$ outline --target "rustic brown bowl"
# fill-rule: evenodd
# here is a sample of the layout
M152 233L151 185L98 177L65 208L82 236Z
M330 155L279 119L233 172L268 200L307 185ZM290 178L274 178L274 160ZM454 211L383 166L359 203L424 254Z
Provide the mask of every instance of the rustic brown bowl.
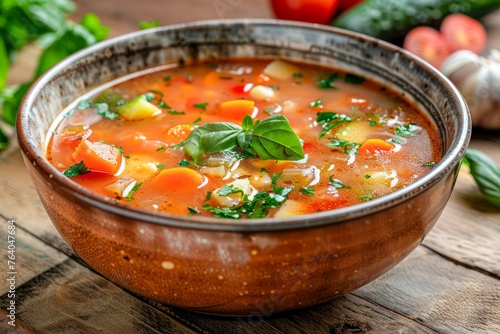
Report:
M460 161L470 140L470 120L466 105L455 87L435 69L400 48L365 36L328 27L272 20L219 20L169 26L135 33L113 39L89 48L66 59L51 69L33 85L25 97L17 121L18 137L27 167L47 212L60 233L82 259L101 274L124 288L169 305L206 313L240 315L263 315L310 306L343 295L377 278L398 263L420 243L439 217L452 191ZM86 190L51 166L44 156L47 133L52 122L65 106L97 86L128 74L159 65L183 60L228 57L277 57L338 67L380 82L412 100L423 108L439 129L445 154L429 174L407 187L382 198L343 209L283 219L241 220L237 221L163 214L121 204Z

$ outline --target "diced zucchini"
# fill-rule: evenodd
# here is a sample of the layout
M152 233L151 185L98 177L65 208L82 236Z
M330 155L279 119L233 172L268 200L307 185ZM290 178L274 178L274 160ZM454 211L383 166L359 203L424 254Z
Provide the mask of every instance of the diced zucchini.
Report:
M299 68L296 66L284 61L280 60L274 60L266 66L263 73L272 78L280 80L287 80L292 78L294 74L299 72Z
M138 120L148 118L157 115L161 113L161 109L156 106L148 101L144 95L138 96L128 103L117 109L117 113L119 114L128 120Z

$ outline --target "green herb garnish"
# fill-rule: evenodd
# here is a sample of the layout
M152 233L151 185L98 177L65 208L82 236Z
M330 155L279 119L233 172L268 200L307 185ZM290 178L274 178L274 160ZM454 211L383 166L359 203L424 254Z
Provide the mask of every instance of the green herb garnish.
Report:
M194 214L199 214L201 213L198 209L194 207L189 206L187 207L189 212L188 215L191 216L196 215Z
M165 146L161 146L155 150L157 151L157 152L165 150L167 148Z
M314 196L314 189L315 191L314 187L304 187L300 189L300 192L306 195L310 196Z
M368 201L372 200L372 196L370 195L363 195L365 196L360 196L360 199L364 201Z
M130 191L125 198L126 201L130 201L134 199L133 196L138 190L141 187L142 183L142 182L135 185L134 186Z
M402 144L406 141L404 139L395 137L393 138L391 138L391 142L398 144Z
M82 159L81 161L70 166L67 170L63 171L63 175L69 177L74 177L91 172L91 169L87 168L84 163Z
M370 120L368 121L370 126L376 126L377 124L377 122L372 120Z
M227 122L220 122L206 123L201 125L194 130L185 141L172 147L184 147L186 154L192 158L196 162L201 154L210 154L218 152L235 152L241 150L253 156L258 157L263 160L299 160L304 158L304 153L299 139L291 127L287 119L281 115L273 115L261 121L258 120L254 122L251 117L247 115L244 119L241 126Z
M416 135L415 131L419 128L411 124L410 124L403 126L404 125L400 125L396 127L395 132L396 135L402 137L409 137L416 136Z
M80 101L79 101L76 108L79 110L85 110L91 108L93 105L92 101L86 100L82 100Z
M188 161L184 159L183 159L179 161L179 166L182 167L187 167L191 165L192 164Z
M428 162L426 163L421 163L420 166L423 167L433 167L437 164L434 162Z
M94 112L106 119L114 120L115 119L120 115L116 113L109 110L109 108L108 104L104 103L96 103L94 107Z
M203 109L201 110L206 111L206 109L208 105L208 103L195 103L197 104L193 104L193 107L200 109Z
M331 129L340 124L343 122L350 122L351 118L347 116L342 114L342 115L332 112L318 112L317 115L317 123L323 125L323 128L319 136L320 139L324 137Z
M361 144L346 141L338 139L332 139L327 145L328 147L333 148L340 150L343 150L345 153L350 155L359 153L358 152L358 148Z
M323 79L320 80L317 86L318 88L327 89L336 89L334 82L340 79L340 74L338 73L334 73L332 74L331 74L327 77Z
M320 98L312 102L309 103L310 107L317 107L321 108L323 107L322 104L323 98Z
M340 180L336 179L334 179L334 175L331 175L329 178L329 182L334 188L339 189L349 189L350 187L343 184Z

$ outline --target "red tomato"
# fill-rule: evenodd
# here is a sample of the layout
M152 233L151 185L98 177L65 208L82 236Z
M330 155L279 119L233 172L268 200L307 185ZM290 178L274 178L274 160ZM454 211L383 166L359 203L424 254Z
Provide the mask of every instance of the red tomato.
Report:
M441 25L440 29L449 46L451 51L457 51L463 49L469 50L478 54L482 52L486 45L487 41L487 34L485 29L481 23L474 19L463 14L456 13L446 16Z
M339 7L338 5L338 10L339 12L343 12L358 4L362 2L364 0L340 0Z
M276 17L280 19L299 21L323 24L329 23L335 14L340 0L271 0L272 9Z
M411 52L425 60L438 69L450 53L449 47L443 35L433 28L424 26L413 28L406 36L403 43L403 48Z

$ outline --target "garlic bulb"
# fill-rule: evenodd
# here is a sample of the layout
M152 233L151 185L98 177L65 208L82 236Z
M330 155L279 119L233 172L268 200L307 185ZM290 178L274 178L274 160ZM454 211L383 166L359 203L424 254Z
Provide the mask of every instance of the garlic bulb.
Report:
M441 70L457 87L465 98L471 113L472 121L473 126L491 129L500 129L500 51L492 49L486 57L482 57L468 50L461 50L450 55L442 65Z

